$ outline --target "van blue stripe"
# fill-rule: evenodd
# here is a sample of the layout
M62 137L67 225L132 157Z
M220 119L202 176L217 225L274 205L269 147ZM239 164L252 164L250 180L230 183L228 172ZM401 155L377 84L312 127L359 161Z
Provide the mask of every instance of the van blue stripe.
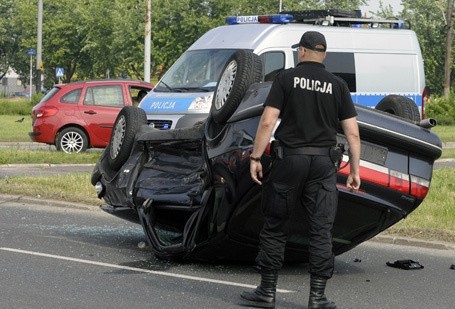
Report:
M369 94L355 93L351 93L351 96L354 103L365 106L370 107L374 107L388 94ZM422 98L422 94L399 94L399 95L407 97L411 99L416 103L418 107L421 107Z

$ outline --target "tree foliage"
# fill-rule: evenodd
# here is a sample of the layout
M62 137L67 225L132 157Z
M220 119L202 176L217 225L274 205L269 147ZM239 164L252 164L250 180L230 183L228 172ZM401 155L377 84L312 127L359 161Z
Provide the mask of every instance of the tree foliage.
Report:
M144 52L145 0L43 0L44 5L42 58L44 65L45 87L49 89L56 80L55 69L60 67L65 69L64 82L86 79L127 77L137 79L143 79ZM243 14L244 15L278 13L280 0L152 0L152 57L151 70L152 74L159 74L161 69L165 70L199 37L208 30L224 23L226 16ZM37 12L38 0L0 0L0 78L10 66L26 81L29 77L29 59L26 51L31 48L36 49L37 37ZM404 8L401 16L410 20L420 40L425 61L428 88L436 93L442 90L444 39L444 20L445 0L403 0ZM360 5L368 4L368 0L282 0L282 11L313 9L358 9ZM378 14L389 18L393 9L382 5Z
M425 68L427 79L427 87L431 93L441 93L443 88L444 70L445 38L445 13L447 2L446 0L403 0L403 6L402 17L409 19L413 26L413 30L416 31L420 44L425 62Z

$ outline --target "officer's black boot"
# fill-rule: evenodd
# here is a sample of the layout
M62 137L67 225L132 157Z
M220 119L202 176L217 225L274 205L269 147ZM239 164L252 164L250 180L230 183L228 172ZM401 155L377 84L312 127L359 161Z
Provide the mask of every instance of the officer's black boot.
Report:
M244 304L252 307L263 308L275 308L275 302L276 288L278 276L278 272L270 270L261 270L261 283L256 289L251 292L246 291L242 292L240 296Z
M337 308L334 302L328 300L325 294L325 290L327 278L316 276L311 276L310 287L310 296L309 298L308 309L324 308L335 309Z

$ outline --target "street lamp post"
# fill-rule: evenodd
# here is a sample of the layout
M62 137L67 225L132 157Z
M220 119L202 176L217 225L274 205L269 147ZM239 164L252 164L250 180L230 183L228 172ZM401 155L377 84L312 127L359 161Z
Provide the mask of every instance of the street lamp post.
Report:
M37 54L36 53L36 50L32 49L29 49L27 52L27 53L30 57L30 71L29 92L30 96L29 97L30 101L32 99L32 95L33 79L33 55Z

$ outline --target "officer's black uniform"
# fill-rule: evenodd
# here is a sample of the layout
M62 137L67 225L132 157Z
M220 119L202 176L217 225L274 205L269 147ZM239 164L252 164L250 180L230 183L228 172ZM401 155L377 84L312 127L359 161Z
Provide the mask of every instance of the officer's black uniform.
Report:
M284 146L283 157L274 159L270 176L263 182L263 209L265 216L265 222L260 237L259 253L255 261L260 268L278 271L282 266L288 230L288 220L296 204L301 202L308 213L310 228L310 274L330 278L333 272L334 258L332 251L332 242L331 231L335 217L338 199L336 184L336 168L329 156L329 149L336 144L336 134L339 121L357 116L346 82L325 70L324 64L316 62L301 62L295 68L281 72L275 80L264 105L280 109L281 122L275 133L275 138Z

